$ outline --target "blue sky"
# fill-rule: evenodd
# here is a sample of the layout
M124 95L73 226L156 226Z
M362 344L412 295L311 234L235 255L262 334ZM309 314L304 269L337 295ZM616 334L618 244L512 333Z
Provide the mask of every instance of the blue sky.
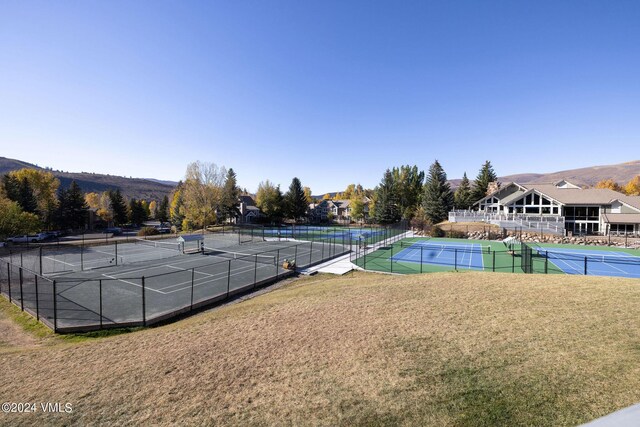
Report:
M258 182L268 178L286 188L295 175L316 194L343 189L352 182L374 187L387 167L413 163L425 169L438 158L451 178L475 174L484 160L489 158L499 174L551 171L640 159L640 1L529 1L376 2L370 1L290 1L166 2L84 1L40 2L4 0L0 7L0 155L71 171L87 171L174 180L181 179L188 163L197 159L235 168L241 186L256 190Z

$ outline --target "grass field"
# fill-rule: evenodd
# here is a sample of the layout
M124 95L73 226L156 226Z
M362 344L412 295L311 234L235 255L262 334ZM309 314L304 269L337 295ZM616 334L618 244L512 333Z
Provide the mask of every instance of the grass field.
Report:
M71 402L72 414L0 414L1 425L63 424L70 425L100 424L333 425L575 425L640 401L640 288L638 281L610 278L477 273L476 272L402 276L355 273L342 277L316 276L295 281L275 291L166 326L103 338L87 336L56 337L18 314L16 309L3 301L0 305L1 367L0 395L4 401L31 402Z

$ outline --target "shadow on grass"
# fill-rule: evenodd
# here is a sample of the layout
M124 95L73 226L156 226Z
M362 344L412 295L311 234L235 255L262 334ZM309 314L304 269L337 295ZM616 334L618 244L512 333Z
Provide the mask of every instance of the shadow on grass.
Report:
M32 316L26 312L21 311L19 307L6 300L4 297L0 297L0 316L8 319L18 325L27 333L39 339L54 339L66 342L79 342L109 337L138 331L144 329L143 327L137 327L106 329L83 333L65 334L56 334L49 328Z

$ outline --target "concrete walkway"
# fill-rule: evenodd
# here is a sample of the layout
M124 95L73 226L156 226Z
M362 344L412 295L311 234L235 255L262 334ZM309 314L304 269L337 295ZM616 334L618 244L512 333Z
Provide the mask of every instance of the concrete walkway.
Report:
M326 262L321 264L315 265L311 267L298 270L298 272L305 275L309 275L317 273L329 273L339 275L345 274L354 269L354 265L350 261L350 254L348 253L337 258L332 259Z

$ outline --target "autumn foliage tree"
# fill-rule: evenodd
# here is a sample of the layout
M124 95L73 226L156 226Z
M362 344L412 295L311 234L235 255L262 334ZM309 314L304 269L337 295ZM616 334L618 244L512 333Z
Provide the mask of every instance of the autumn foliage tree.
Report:
M618 183L611 179L607 179L605 180L600 181L596 184L595 188L600 189L608 189L613 190L618 192L622 192L623 190L621 186Z
M640 175L637 175L629 181L626 185L624 189L626 194L632 196L640 196Z

